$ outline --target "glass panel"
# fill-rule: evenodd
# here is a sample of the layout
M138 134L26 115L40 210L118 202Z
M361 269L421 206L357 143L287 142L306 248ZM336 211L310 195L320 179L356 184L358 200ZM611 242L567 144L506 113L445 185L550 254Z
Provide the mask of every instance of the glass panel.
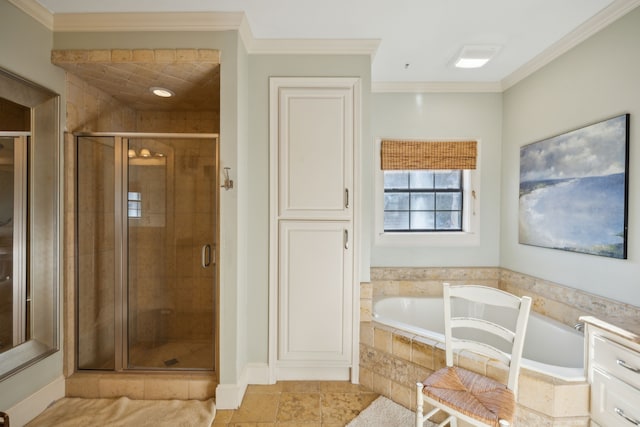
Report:
M384 212L384 229L388 231L391 230L400 230L409 228L409 212Z
M409 173L406 171L384 171L384 189L409 189Z
M412 211L416 210L420 211L429 210L434 210L435 208L434 193L411 193L411 209Z
M436 217L436 229L441 230L461 230L461 211L455 211L453 212L437 212Z
M418 230L434 230L434 212L411 212L411 229Z
M457 189L461 188L461 172L458 170L448 170L444 171L435 171L435 187L441 189Z
M78 369L115 369L115 251L114 206L115 196L114 137L78 137L78 156L77 209L78 223Z
M438 210L462 210L462 197L461 193L438 193L436 197L436 205Z
M418 170L416 171L410 171L410 185L412 189L433 189L434 185L434 171L429 171Z
M0 353L11 349L14 345L14 303L13 280L13 265L14 259L13 255L14 233L14 175L15 171L14 158L14 141L12 137L0 138ZM16 341L21 342L25 339L21 337Z
M129 201L140 203L139 217L129 216L128 221L128 368L197 369L214 370L214 315L215 265L214 254L216 158L214 140L186 139L180 140L147 138L128 140L128 193L136 195Z
M390 211L405 210L409 210L409 193L385 193L384 200L384 209Z

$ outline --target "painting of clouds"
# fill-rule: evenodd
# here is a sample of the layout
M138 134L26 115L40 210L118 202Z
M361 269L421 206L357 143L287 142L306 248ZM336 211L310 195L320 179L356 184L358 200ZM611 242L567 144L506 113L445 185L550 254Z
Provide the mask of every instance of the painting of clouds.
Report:
M521 147L520 155L519 220L519 242L524 244L622 259L626 259L627 213L627 181L629 115L625 114L557 136Z

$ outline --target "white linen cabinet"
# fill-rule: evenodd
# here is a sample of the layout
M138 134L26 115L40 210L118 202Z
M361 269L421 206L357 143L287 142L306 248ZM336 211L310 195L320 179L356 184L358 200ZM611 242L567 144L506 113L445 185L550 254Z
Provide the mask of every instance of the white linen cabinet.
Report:
M355 225L356 185L355 162L359 125L359 80L355 78L271 78L270 84L270 327L269 363L271 370L271 380L350 379L357 364L354 348L354 309L356 281L355 272Z

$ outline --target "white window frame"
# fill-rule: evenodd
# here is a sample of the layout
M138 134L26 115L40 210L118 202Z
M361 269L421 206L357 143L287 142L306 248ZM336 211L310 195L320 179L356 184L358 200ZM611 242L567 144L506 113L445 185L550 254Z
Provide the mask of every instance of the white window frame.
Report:
M376 138L375 145L375 192L374 196L375 200L374 241L376 246L478 246L480 242L479 230L480 220L480 145L480 140L475 139L478 143L478 153L477 170L463 170L463 231L441 232L406 232L384 231L384 173L381 167L381 140L386 139L400 139L398 138ZM422 137L421 141L429 140ZM438 138L438 142L444 139Z

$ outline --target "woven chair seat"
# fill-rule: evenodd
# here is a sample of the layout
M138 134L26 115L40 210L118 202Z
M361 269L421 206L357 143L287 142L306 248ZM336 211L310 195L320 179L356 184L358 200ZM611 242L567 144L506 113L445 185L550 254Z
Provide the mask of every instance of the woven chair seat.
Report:
M462 413L486 424L498 427L500 419L506 420L512 423L515 409L515 400L513 392L503 384L494 380L459 367L444 367L430 376L423 382L424 386L423 393L435 400L449 406Z

